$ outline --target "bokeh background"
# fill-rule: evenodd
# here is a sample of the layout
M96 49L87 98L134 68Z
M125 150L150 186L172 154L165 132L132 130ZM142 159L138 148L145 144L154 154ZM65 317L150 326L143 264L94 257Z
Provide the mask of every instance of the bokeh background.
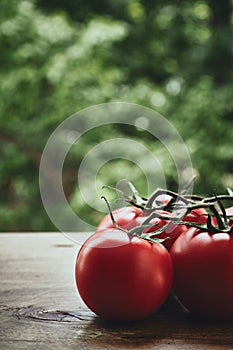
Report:
M68 116L87 107L101 103L116 101L132 102L154 109L163 115L175 126L187 145L197 177L195 184L195 192L204 195L225 193L227 187L233 188L233 60L232 0L171 1L165 0L84 0L54 0L0 0L0 7L0 171L0 231L56 231L55 227L46 214L41 201L39 187L39 168L41 155L47 140L54 129ZM151 151L156 151L161 162L170 189L176 189L177 181L173 165L168 160L158 142L136 128L117 127L96 128L95 132L87 134L79 146L72 148L66 160L63 173L64 189L71 206L83 217L88 217L92 224L96 224L101 215L85 204L79 195L77 185L77 169L85 154L92 146L104 139L119 136L127 136L144 143ZM144 193L145 179L139 169L132 172L132 163L119 159L107 164L101 169L97 177L100 184L113 185L122 177L133 181L137 188Z

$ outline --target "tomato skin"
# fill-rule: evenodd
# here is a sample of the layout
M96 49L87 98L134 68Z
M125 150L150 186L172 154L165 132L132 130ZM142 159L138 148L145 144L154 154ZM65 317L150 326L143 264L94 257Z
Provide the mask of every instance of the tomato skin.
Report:
M206 210L203 208L199 208L191 210L191 212L184 216L183 221L196 223L199 224L206 224L208 215Z
M126 229L130 229L137 225L135 222L138 216L142 214L142 209L139 208L134 206L124 206L126 207L121 207L114 210L113 211L113 215L116 222L119 226ZM115 228L114 224L112 221L110 214L106 214L103 218L99 223L97 227L97 231L101 231L106 229L109 228Z
M173 261L174 269L174 291L180 301L191 313L208 319L221 320L233 320L233 250L233 235L225 233L213 233L203 232L198 229L192 228L187 231L182 233L172 246L170 253Z
M188 228L184 225L179 224L179 225L172 222L170 222L169 225L162 233L156 234L152 237L161 239L165 239L162 243L169 252L172 246L175 241L183 231L187 229ZM157 218L156 218L151 221L151 224L154 224L155 226L150 227L144 230L145 233L147 233L155 231L162 227L168 223L168 220ZM162 210L161 215L171 216L173 215L169 212L163 211Z
M169 251L176 240L183 232L189 230L190 226L179 224L173 223L175 222L170 222L170 223L166 230L160 234L153 236L155 237L164 239L166 240L162 243L166 248ZM182 221L191 223L200 224L206 224L208 215L207 211L203 208L199 208L195 209L191 210L192 211L183 217ZM145 232L151 232L167 224L169 220L159 219L155 219L151 222L157 224L155 227L150 228ZM171 213L167 211L160 211L161 214L164 215L168 216L172 216L172 213ZM212 217L212 222L213 224L217 224L216 220Z
M107 320L119 322L126 322L145 318L158 309L167 297L171 289L173 280L173 268L170 255L167 251L161 244L149 242L135 236L131 236L120 230L113 229L104 231L101 235L97 233L91 236L84 244L81 248L77 256L75 270L75 275L76 283L80 296L86 304L93 312Z
M120 227L126 230L129 230L138 226L142 225L149 216L150 212L144 211L140 208L127 206L129 207L120 207L113 211L113 215L116 222ZM176 238L186 229L186 225L177 225L171 222L168 228L163 232L157 235L152 236L166 240L162 243L169 251L171 247ZM149 233L155 231L168 223L168 221L163 219L155 218L150 221L151 227L143 229L143 233ZM108 228L115 228L114 224L109 213L99 222L96 232L101 232ZM169 211L157 211L157 214L169 216L173 215Z

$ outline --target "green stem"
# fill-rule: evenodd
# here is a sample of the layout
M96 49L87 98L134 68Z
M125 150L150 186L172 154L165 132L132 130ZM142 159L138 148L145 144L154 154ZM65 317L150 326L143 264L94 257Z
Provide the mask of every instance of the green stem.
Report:
M114 217L110 206L106 198L107 197L101 196L101 199L104 199L106 204L107 204L107 205L111 219L113 223L116 228L127 233L128 233L128 231L119 226L116 221Z
M214 205L210 205L209 209L212 211L217 220L219 230L224 230L225 228L225 226L222 220L222 219Z
M149 198L146 204L146 209L151 209L153 206L153 204L156 199L159 195L168 195L172 197L171 201L173 199L178 200L176 199L180 200L186 204L187 204L194 201L190 200L192 199L188 199L183 196L176 193L172 191L168 190L161 189L157 189Z
M217 195L212 197L207 198L209 197L203 199L203 202L216 202L218 200L233 200L233 196L229 195Z

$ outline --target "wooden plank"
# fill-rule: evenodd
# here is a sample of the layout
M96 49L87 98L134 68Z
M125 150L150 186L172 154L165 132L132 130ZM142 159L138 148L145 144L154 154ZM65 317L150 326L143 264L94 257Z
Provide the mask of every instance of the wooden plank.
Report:
M162 349L166 350L175 349L210 349L233 349L233 323L201 323L190 318L181 308L171 295L161 310L145 320L124 325L116 325L105 322L95 315L84 305L77 292L74 277L74 263L80 245L74 243L59 233L35 233L15 234L0 234L0 349L77 349L81 348L102 349ZM82 244L89 234L78 234L74 237Z

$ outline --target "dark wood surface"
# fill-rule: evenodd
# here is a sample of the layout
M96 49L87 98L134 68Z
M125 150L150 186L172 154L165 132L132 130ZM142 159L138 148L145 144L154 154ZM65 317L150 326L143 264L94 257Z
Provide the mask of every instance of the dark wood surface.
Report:
M91 312L80 299L75 286L74 275L74 269L75 259L80 245L74 243L60 233L1 233L0 239L0 349L87 349L174 349L196 349L233 349L233 323L207 323L192 319L171 296L159 311L146 320L122 325L117 325L105 322ZM81 244L89 234L77 234L77 239Z

